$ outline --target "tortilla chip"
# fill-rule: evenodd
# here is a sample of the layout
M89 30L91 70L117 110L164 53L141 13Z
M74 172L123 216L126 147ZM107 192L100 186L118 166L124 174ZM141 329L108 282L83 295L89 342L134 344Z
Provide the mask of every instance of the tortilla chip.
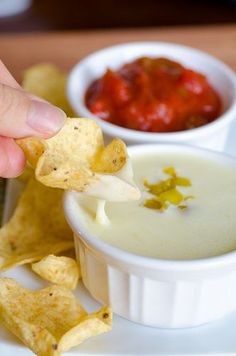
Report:
M82 342L88 338L111 330L112 316L109 308L104 307L96 313L88 314L73 295L67 288L55 285L40 290L32 291L21 286L14 279L0 278L0 313L3 324L25 344L34 352L39 356L59 356L61 352L66 351Z
M35 173L36 179L45 185L50 187L75 190L80 192L85 190L91 183L100 179L99 175L95 174L98 172L105 173L115 173L125 165L127 158L126 146L121 140L115 139L106 147L104 147L102 134L101 130L94 120L79 118L67 119L61 131L55 136L46 140L38 139L29 139L17 140L17 142L24 151L26 156L32 165L37 161ZM36 158L41 150L40 159ZM42 142L44 146L42 150ZM29 145L28 140L31 140Z
M27 165L24 170L22 174L21 175L17 177L17 181L18 180L25 183L29 181L33 176L34 178L34 172L31 167Z
M59 70L56 66L51 64L43 63L42 64L38 64L31 67L24 72L23 80L22 85L25 90L46 100L52 104L59 107L69 116L74 116L74 112L69 103L66 95L67 75Z
M95 155L103 146L103 140L102 133L95 121L86 119L68 119L60 132L55 136L45 141L46 145L45 152L40 158L37 165L35 174L37 179L45 185L65 189L73 189L79 191L83 191L85 185L94 179L93 174L90 167Z
M79 276L80 275L79 271L79 267L77 263L74 259L67 257L63 256L57 257L59 256L49 255L45 257L40 261L32 264L32 270L36 273L41 277L46 280L53 283L64 286L70 289L75 289L77 285Z
M18 204L10 221L0 229L0 271L8 269L14 266L37 261L49 254L55 254L64 251L73 247L73 235L63 215L62 200L63 191L58 189L50 189L44 186L32 178L27 185L19 200Z
M76 260L76 254L74 246L72 246L74 247L68 250L58 254L58 256L67 257L71 258Z
M37 165L37 163L39 159L44 152L45 151L45 147L44 140L39 138L28 138L26 139L22 139L16 140L17 143L25 153L27 158L27 161L31 167L35 169Z
M95 172L106 173L114 174L122 169L127 160L127 152L125 143L120 139L116 138L112 140L112 142L106 146L106 148L101 150L96 156L92 166L92 170Z

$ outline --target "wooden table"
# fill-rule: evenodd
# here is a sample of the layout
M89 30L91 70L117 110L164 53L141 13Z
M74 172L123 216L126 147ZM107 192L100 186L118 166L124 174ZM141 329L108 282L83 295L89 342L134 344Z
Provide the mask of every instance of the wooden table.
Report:
M175 42L195 47L206 51L222 60L236 70L236 25L225 25L223 26L189 27L178 28L126 30L73 32L61 33L36 33L16 35L0 35L0 57L16 78L20 82L22 71L26 68L35 63L42 62L52 62L58 65L63 69L67 70L73 66L78 60L90 53L100 48L124 42L135 41L166 41ZM3 203L3 180L0 179L0 216Z
M67 70L80 59L84 56L100 48L124 42L135 41L143 41L147 40L154 41L164 41L175 42L195 47L206 51L222 60L236 70L236 25L221 25L219 26L207 26L174 28L122 30L102 31L88 31L55 33L51 32L47 33L36 33L16 35L0 35L0 57L19 81L20 80L22 71L29 66L38 62L52 62Z

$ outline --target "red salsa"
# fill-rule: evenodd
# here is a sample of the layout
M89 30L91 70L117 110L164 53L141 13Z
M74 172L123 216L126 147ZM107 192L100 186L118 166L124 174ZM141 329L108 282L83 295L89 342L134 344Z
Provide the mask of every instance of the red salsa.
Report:
M152 132L171 132L192 129L206 124L212 121L218 117L221 111L221 101L219 95L209 83L205 76L195 71L184 67L180 64L166 58L153 58L143 57L122 66L119 70L115 71L108 69L104 75L92 83L87 90L85 96L85 102L88 109L102 119L111 123L124 127L136 130Z

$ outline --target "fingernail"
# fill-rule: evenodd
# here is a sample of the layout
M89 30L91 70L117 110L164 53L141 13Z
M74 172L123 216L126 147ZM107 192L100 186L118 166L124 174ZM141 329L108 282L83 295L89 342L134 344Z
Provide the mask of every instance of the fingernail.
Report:
M46 136L51 135L56 133L60 130L63 125L66 118L66 114L60 109L50 104L34 100L33 99L31 108L29 112L27 120L27 124L34 130Z

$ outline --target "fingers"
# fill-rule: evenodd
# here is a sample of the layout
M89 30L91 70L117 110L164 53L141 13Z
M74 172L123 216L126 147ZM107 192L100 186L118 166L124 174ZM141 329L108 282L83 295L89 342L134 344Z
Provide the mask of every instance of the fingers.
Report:
M23 171L25 164L25 158L23 152L17 144L15 143L14 138L21 138L29 136L34 136L46 138L51 137L59 131L63 125L66 117L65 113L60 109L33 95L24 91L15 80L1 61L0 62L0 176L6 178L18 176Z
M30 93L24 91L24 90L17 82L8 70L1 60L0 61L0 83L4 84L12 88L18 89L23 91L29 98L29 99L39 101L47 102L47 101Z
M13 139L0 136L0 177L7 178L12 178L17 176L21 174L25 166L25 158L23 152Z
M20 85L17 82L10 73L6 67L0 59L0 82L13 88L21 89Z
M9 137L20 138L30 136L37 136L47 138L53 136L63 126L66 116L64 112L58 108L46 102L35 100L31 100L29 96L24 91L14 88L12 88L4 84L0 84L0 135Z

